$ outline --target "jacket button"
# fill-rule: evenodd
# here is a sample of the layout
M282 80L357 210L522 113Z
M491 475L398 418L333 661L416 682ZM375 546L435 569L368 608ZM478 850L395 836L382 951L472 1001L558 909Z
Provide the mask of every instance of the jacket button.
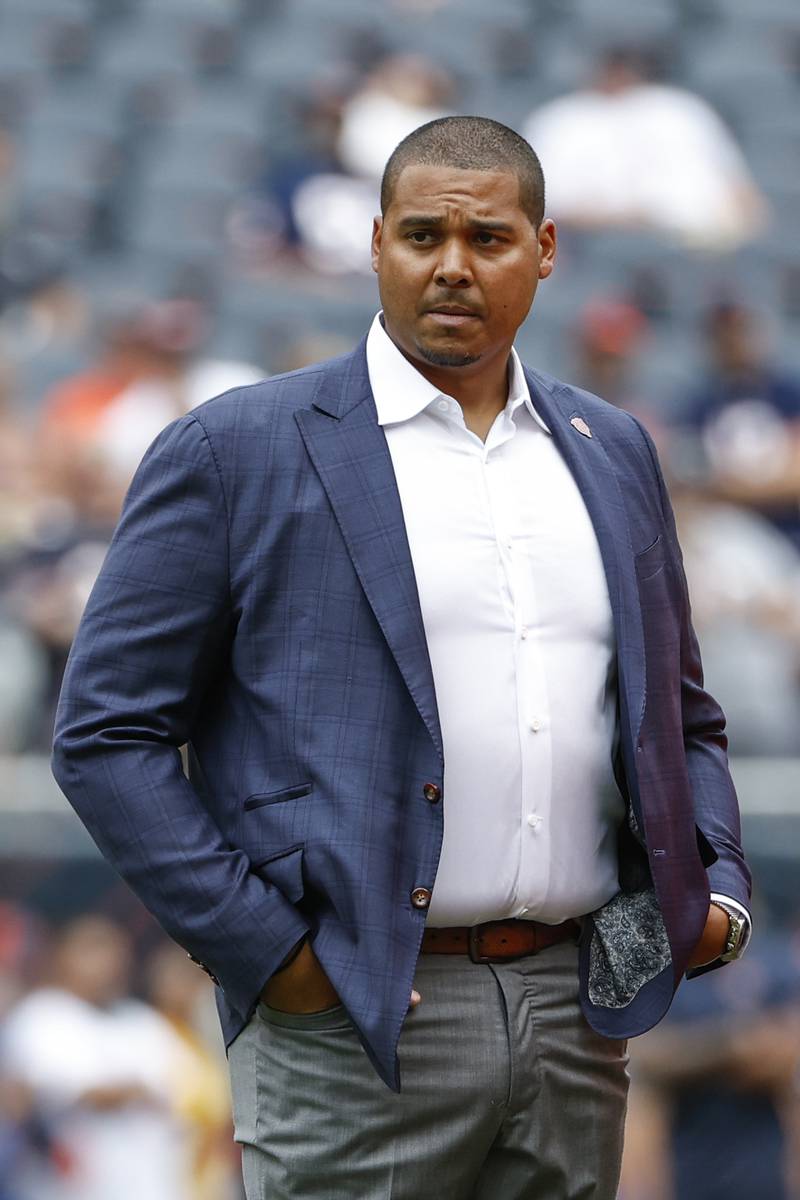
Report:
M430 903L432 894L430 890L421 887L413 890L411 894L411 902L414 907L418 909L427 909Z
M441 791L440 787L433 783L429 782L424 785L423 791L424 798L432 804L438 803L441 798Z

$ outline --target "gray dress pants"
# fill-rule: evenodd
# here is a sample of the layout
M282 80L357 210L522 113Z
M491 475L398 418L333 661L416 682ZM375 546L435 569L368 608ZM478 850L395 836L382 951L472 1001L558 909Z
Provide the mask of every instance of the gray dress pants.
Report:
M242 1145L247 1200L614 1200L618 1184L628 1083L626 1043L602 1038L589 1028L578 1007L577 946L566 942L532 956L497 965L474 964L465 956L421 956L415 982L423 1002L408 1015L399 1044L403 1092L393 1094L374 1072L342 1006L303 1017L281 1013L262 1005L229 1049L236 1138Z

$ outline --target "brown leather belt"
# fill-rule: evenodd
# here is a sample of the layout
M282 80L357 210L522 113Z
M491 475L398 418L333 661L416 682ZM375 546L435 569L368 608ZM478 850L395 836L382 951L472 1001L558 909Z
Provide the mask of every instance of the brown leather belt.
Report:
M490 922L471 927L426 928L420 952L428 954L468 954L473 963L494 963L535 954L551 946L569 940L577 940L580 930L579 924L572 919L557 925L547 925L532 920L510 919L503 921Z

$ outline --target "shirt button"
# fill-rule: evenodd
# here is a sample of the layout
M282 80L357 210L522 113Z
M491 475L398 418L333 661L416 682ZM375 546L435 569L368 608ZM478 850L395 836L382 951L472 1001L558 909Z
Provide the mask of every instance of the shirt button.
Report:
M523 626L520 632L520 636L524 641L528 635L528 628Z
M418 909L427 909L430 903L432 894L430 890L420 887L413 890L411 894L411 902L414 907Z
M423 790L424 798L432 804L438 803L441 797L441 789L434 783L429 782L424 785Z
M440 399L437 404L440 411L448 411L450 406L448 401L444 399Z
M530 813L527 817L527 824L532 828L538 828L541 823L542 819L539 815L534 813Z
M530 723L530 727L531 731L535 732L539 732L541 728L541 723L538 718L534 718Z

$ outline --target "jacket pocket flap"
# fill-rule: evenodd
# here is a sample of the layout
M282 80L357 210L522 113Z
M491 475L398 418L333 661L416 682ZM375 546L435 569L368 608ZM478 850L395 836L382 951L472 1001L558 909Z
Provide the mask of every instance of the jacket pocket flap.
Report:
M298 902L304 894L304 884L302 868L303 845L296 845L263 860L251 863L251 868L255 874L277 887L282 894L292 903Z

